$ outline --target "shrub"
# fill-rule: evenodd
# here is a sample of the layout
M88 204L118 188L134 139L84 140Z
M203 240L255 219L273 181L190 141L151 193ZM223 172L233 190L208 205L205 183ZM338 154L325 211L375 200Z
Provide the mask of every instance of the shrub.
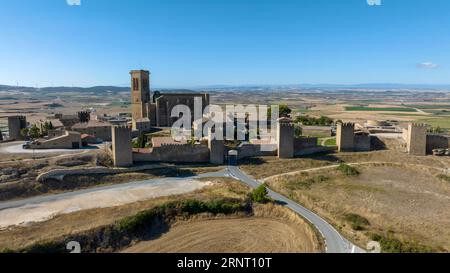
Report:
M151 222L153 218L157 215L157 211L156 209L154 210L149 210L141 212L133 216L129 217L123 219L119 222L117 227L120 232L137 232L140 230L144 229L147 223Z
M128 233L138 233L143 230L144 230L156 220L164 220L168 221L177 215L183 214L188 216L207 212L215 214L230 214L235 212L244 210L246 206L235 200L215 200L208 202L201 201L191 199L193 200L186 200L178 202L169 203L149 210L143 211L133 216L122 219L117 226L118 231Z
M201 213L206 211L207 209L207 207L205 203L197 200L187 200L182 202L182 211L189 214L189 215Z
M31 246L27 248L22 252L27 253L32 253L43 254L52 253L63 252L65 249L65 244L62 242L53 241L49 241L47 242L41 243L34 245Z
M438 180L439 179L446 182L450 182L450 176L442 174L438 176Z
M392 235L384 236L377 234L373 234L370 236L373 241L379 242L382 249L382 252L387 253L427 253L436 252L433 248L412 242L406 241L402 241L398 239L393 237Z
M268 191L264 184L258 187L259 188L254 189L252 193L251 194L251 198L253 202L262 203L266 203L270 200L268 196Z
M353 230L358 231L364 230L366 227L370 225L370 222L365 218L357 214L349 213L351 214L346 214L344 217L345 221L347 221L351 226Z
M360 172L355 168L346 164L342 164L336 169L345 175L348 176L356 176L360 175Z
M133 148L146 148L147 143L148 139L147 140L147 135L141 133L138 137L132 144Z
M8 248L5 248L0 250L0 254L11 254L15 253L14 251Z

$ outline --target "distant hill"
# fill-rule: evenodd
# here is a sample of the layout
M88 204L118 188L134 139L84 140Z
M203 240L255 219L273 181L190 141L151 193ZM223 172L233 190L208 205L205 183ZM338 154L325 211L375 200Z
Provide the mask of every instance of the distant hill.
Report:
M255 84L249 85L215 85L194 87L191 89L174 89L164 88L152 89L152 91L158 90L162 92L171 93L177 92L181 93L192 92L200 92L215 91L217 92L231 90L238 90L247 91L256 90L264 92L265 91L271 91L291 89L309 89L313 88L322 89L343 89L341 88L350 89L412 89L435 90L443 90L450 91L450 85L413 84L374 83L376 84L302 84L268 85L259 85ZM0 91L8 91L54 93L93 93L97 94L108 93L113 93L130 92L130 87L110 86L78 87L67 87L63 86L59 87L47 87L39 88L20 86L16 86L0 85Z
M83 88L85 87L63 87L65 86L57 87L47 87L39 88L20 86L16 86L0 85L0 91L6 91L10 92L12 91L19 92L36 93L34 94L43 93L49 94L66 93L81 93L101 95L102 94L111 93L115 94L124 92L126 93L130 92L130 87L106 86L98 86ZM160 89L152 89L152 91L159 91L163 93L183 93L202 92L199 90L195 91L190 89L166 89L162 88Z
M40 91L49 93L62 92L66 93L70 92L81 93L96 93L111 92L116 93L123 92L127 92L131 89L128 87L104 86L97 86L85 88L81 87L52 87L36 88L32 87L14 86L0 85L0 91L21 91L25 92L30 91Z
M68 93L72 92L77 93L98 93L111 92L116 93L123 92L127 92L131 89L128 87L104 86L97 86L85 88L81 87L52 87L36 88L32 87L16 86L0 85L0 91L11 91L34 92L39 92L39 91L47 93Z

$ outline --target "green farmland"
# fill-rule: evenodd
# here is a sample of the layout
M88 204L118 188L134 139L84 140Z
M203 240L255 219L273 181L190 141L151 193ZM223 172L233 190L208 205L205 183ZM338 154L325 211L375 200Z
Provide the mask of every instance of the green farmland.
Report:
M357 106L352 106L344 108L347 111L358 111L377 112L411 112L409 113L417 112L417 110L413 108L397 107L382 107L384 108L377 107Z

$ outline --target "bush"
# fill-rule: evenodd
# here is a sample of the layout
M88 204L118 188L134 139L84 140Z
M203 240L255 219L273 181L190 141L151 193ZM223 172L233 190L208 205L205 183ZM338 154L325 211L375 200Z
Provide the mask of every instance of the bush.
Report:
M124 232L131 233L137 232L145 228L146 224L147 224L153 220L156 215L157 217L157 209L153 209L155 210L150 210L141 212L133 216L122 219L119 223L117 227L120 232Z
M321 116L320 118L316 118L308 116L298 116L296 120L297 123L300 123L306 126L331 126L334 122L334 120L330 118L325 116Z
M419 245L419 244L407 241L402 241L398 239L393 237L392 235L384 236L377 234L373 234L370 236L373 241L379 242L382 249L382 252L387 253L431 253L436 251L432 248L427 246Z
M148 139L147 140L147 135L143 134L140 134L136 140L132 143L133 148L146 148Z
M194 214L196 214L204 212L207 210L207 207L205 203L197 200L187 200L182 202L182 211L191 215Z
M164 205L145 211L143 211L133 216L123 219L119 222L117 227L120 232L131 233L138 233L144 230L156 220L164 220L168 221L177 215L192 215L209 212L215 214L229 214L245 210L245 205L235 200L216 200L209 202L205 202L197 200L186 200L179 202L175 202Z
M450 176L442 174L443 175L439 175L438 178L439 179L446 182L450 182Z
M264 184L258 187L259 188L254 189L252 193L251 194L251 198L253 202L262 203L266 203L270 200L268 196L268 191Z
M41 243L28 247L21 252L28 253L43 254L47 254L59 252L64 252L65 250L65 244L62 242L53 241L49 241L47 242Z
M353 230L358 231L364 230L366 227L370 225L370 222L365 218L357 214L350 213L352 214L346 214L344 218L345 220L346 221L350 223Z
M2 249L0 250L0 254L12 254L16 253L12 250L7 248Z
M279 105L279 117L289 117L292 112L292 111L287 105L283 104ZM271 110L273 110L269 106L267 115L268 119L270 119L272 115Z
M346 164L342 164L336 169L345 175L348 176L356 176L360 175L360 172L355 168Z

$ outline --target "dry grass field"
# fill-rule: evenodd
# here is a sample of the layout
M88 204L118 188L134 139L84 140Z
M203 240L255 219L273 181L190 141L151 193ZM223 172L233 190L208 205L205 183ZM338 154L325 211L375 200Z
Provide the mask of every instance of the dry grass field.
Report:
M236 219L206 220L186 223L181 223L173 228L159 239L151 241L139 243L125 250L124 253L305 253L318 252L314 239L311 235L307 225L299 225L279 220L267 218L240 218Z
M268 181L268 185L275 190L295 200L316 212L327 219L345 235L361 246L365 246L374 235L379 235L393 240L397 240L416 251L450 251L450 183L444 179L439 177L442 173L432 168L388 163L358 166L359 175L346 175L335 169L323 170L276 178Z
M182 218L172 224L171 228L152 241L134 242L133 246L125 250L125 252L190 252L196 251L205 252L303 252L321 252L323 247L313 228L296 214L285 208L271 204L253 206L253 215L238 214L226 216L222 215L199 214L188 219ZM163 197L121 206L107 208L86 210L68 214L60 215L46 222L30 224L29 226L14 227L6 230L0 230L0 249L20 249L41 242L51 241L69 235L78 234L115 223L129 216L174 201L195 199L205 201L223 198L231 198L244 201L251 190L242 184L231 179L217 178L209 180L213 185L188 194L176 196Z
M423 157L410 156L400 151L392 150L384 150L382 151L346 153L332 153L292 159L279 159L275 157L260 157L251 159L243 160L240 164L241 169L250 175L258 179L266 178L271 176L285 173L298 171L344 163L380 162L393 163L400 163L414 165L421 165L439 168L450 168L450 158L442 157L435 157L431 156Z
M254 206L254 217L223 219L194 219L188 222L181 222L172 227L168 232L155 240L141 242L123 251L127 253L316 253L322 251L322 247L313 229L300 217L286 208L270 204Z
M85 210L67 214L59 215L48 221L37 223L27 226L14 227L6 230L0 230L0 250L4 248L15 249L21 248L38 242L60 237L64 235L77 233L85 231L101 226L105 226L123 218L168 202L193 198L201 200L208 200L218 198L244 198L249 191L247 187L231 179L220 179L209 179L214 185L195 192L178 196L161 197L150 200L114 207Z

